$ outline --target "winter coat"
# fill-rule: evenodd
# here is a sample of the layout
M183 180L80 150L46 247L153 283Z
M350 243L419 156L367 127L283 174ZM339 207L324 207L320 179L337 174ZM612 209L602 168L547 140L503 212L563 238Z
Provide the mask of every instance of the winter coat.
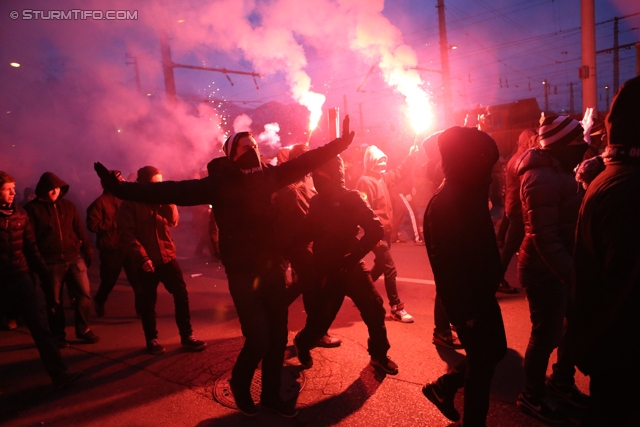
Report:
M171 204L157 205L127 201L123 201L116 214L116 221L118 228L119 243L134 265L141 266L150 259L154 265L160 265L168 263L176 258L176 248L169 231L169 227L177 227L179 220L179 214L176 206Z
M575 230L578 213L584 192L572 173L561 168L560 162L547 151L539 148L528 149L523 155L518 168L518 173L521 178L521 195L525 233L518 260L520 266L531 272L550 272L561 281L571 286L574 280L573 267L573 253Z
M324 273L328 270L336 270L343 266L345 256L351 255L353 265L362 259L384 236L382 224L358 191L342 189L334 193L317 195L312 199L306 221L306 232L309 240L313 242L313 253L316 266ZM358 239L359 228L365 231L363 235Z
M115 251L120 249L116 220L115 221L116 213L122 201L108 192L103 192L87 209L87 215L86 222L88 230L96 234L97 247L101 251Z
M174 203L180 206L191 206L209 203L215 213L219 231L219 243L221 259L227 273L259 274L272 268L280 263L280 256L275 245L275 210L271 202L272 194L288 184L301 180L307 174L336 155L344 149L342 140L336 140L277 166L262 164L262 170L251 174L245 174L226 157L215 158L207 165L208 177L199 180L167 181L159 183L137 183L121 182L112 192L118 197L124 200L135 200L148 203Z
M36 245L33 233L27 213L20 207L14 203L13 212L9 215L0 212L0 288L3 282L8 282L17 280L29 274L30 269L35 272L42 274L46 273L46 266Z
M69 189L68 185L54 174L49 172L43 174L36 187L37 198L28 203L24 207L30 218L34 231L36 242L42 256L47 264L54 264L73 261L82 255L89 265L94 254L88 238L83 228L78 211L74 204L64 198ZM51 202L46 198L47 192L58 187L62 189L56 202Z
M313 187L309 185L306 179L296 183L290 184L278 191L274 198L277 219L275 227L278 246L285 251L293 249L296 243L297 237L304 231L305 223L305 218L309 210L310 201L317 193Z
M372 209L383 225L385 233L391 232L393 217L392 200L388 189L396 186L402 181L410 177L414 161L414 156L408 156L402 164L396 168L382 173L373 170L379 159L387 156L375 146L368 146L365 152L364 159L364 172L356 184L356 189L366 195L366 199Z

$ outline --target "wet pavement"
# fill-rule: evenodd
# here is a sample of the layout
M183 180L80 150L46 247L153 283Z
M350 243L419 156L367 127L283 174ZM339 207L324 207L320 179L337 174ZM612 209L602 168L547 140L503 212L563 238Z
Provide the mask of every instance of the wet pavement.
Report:
M243 340L222 267L204 257L187 258L193 251L186 236L177 235L178 249L189 291L194 334L209 344L202 353L185 352L181 347L175 323L171 296L160 286L157 306L159 341L168 350L165 354L153 356L146 353L140 319L135 316L132 291L123 275L106 303L106 317L93 319L92 330L102 338L97 344L74 343L61 351L71 370L83 370L83 377L65 389L54 392L24 325L13 331L0 331L0 426L367 426L454 426L421 394L421 387L443 373L465 353L435 346L431 343L435 287L424 247L408 243L393 245L392 251L399 273L399 294L416 323L404 324L388 318L387 326L391 349L388 355L400 366L398 376L384 376L371 367L366 349L367 331L353 303L347 298L329 333L344 340L342 346L334 349L313 348L314 366L308 370L301 369L292 344L293 337L304 325L305 315L300 298L290 306L289 337L283 379L287 386L282 395L295 401L300 413L295 419L286 419L262 409L255 418L248 418L233 408L226 382ZM523 383L522 361L530 330L526 299L521 291L515 295L498 294L507 332L509 352L497 368L493 383L488 426L539 426L544 425L521 413L515 403ZM577 384L582 391L588 391L588 379L577 373ZM97 266L91 266L92 292L98 288ZM507 277L510 283L517 284L513 261ZM376 285L388 306L381 278ZM463 397L458 393L455 406L462 412ZM67 310L67 324L72 325L73 313ZM67 337L73 337L73 326L67 326ZM259 391L259 377L254 383Z

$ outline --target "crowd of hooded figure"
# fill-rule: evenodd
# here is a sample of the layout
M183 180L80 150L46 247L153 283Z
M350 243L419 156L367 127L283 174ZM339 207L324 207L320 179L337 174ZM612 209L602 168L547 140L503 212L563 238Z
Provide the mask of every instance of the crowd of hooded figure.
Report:
M414 321L397 293L397 274L390 248L397 235L389 190L411 175L416 158L415 146L401 166L389 170L385 153L373 145L364 152L364 171L352 190L346 188L344 163L340 155L355 139L345 118L342 136L315 150L301 143L279 153L275 166L262 162L257 142L249 132L234 133L223 144L224 156L211 160L205 178L163 182L161 170L151 166L139 168L135 182L125 181L119 172L94 164L105 192L88 207L86 225L96 236L100 259L100 285L92 303L87 272L94 254L75 205L64 198L70 186L50 171L42 174L33 198L21 207L15 202L15 179L0 171L0 293L4 311L20 315L33 336L42 361L56 388L64 387L82 375L68 370L59 350L67 345L62 289L65 285L74 310L76 339L90 344L100 340L88 325L92 304L98 316L105 316L105 303L123 268L134 291L136 312L141 319L147 351L153 355L166 352L158 338L155 309L159 282L172 294L181 344L188 351L203 351L207 344L193 335L187 290L170 231L179 221L177 206L211 206L212 255L221 259L245 341L233 367L229 385L238 410L250 417L259 412L249 390L259 364L262 372L260 407L290 418L299 411L280 396L282 370L288 337L288 306L301 294L308 319L293 341L299 362L306 370L313 367L313 347L339 347L342 341L328 333L346 295L352 299L368 329L370 364L384 374L397 375L399 366L390 359L383 300L373 283L383 275L392 318L406 324ZM426 169L435 191L426 208L416 241L425 245L436 284L434 344L465 349L466 356L442 376L422 387L422 394L452 422L462 419L453 400L459 388L464 390L463 426L484 426L489 409L491 384L495 367L507 352L507 340L496 292L517 293L503 278L512 257L518 252L518 278L527 297L532 328L524 359L525 385L516 402L523 411L546 423L565 423L576 410L583 426L638 425L639 418L631 409L637 397L639 325L640 259L640 77L622 85L602 126L564 116L543 115L538 129L524 130L506 170L505 212L498 240L488 203L492 172L499 157L496 141L477 127L453 127L428 137L422 145L430 161ZM590 395L583 394L575 385L576 367L590 377ZM373 251L374 266L369 270L362 259ZM549 378L546 374L553 350L558 353ZM42 306L35 283L42 287L46 308ZM608 143L590 145L592 136Z

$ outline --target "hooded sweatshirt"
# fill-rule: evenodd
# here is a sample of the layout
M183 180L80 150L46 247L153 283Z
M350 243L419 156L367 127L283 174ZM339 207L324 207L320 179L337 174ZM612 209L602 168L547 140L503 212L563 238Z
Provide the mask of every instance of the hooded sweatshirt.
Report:
M37 198L28 203L24 207L30 218L34 231L36 242L42 256L47 264L53 264L67 262L72 262L82 255L86 258L92 258L93 250L82 225L78 211L74 204L63 197L69 192L69 185L53 173L45 172L41 177L36 187L36 194ZM56 188L60 188L60 195L54 203L48 199L48 192Z
M424 216L424 233L427 252L434 275L437 293L441 298L447 314L453 325L460 326L480 316L486 307L495 305L495 292L502 277L502 268L492 220L488 208L488 195L492 169L498 158L498 150L496 144L490 136L474 128L453 127L445 131L438 137L445 179L429 203Z
M381 172L374 169L382 158L387 158L386 154L379 149L374 144L365 150L364 157L364 171L356 185L356 189L365 195L367 201L372 209L383 225L385 233L391 232L393 218L392 201L389 192L389 188L392 188L411 175L411 169L413 165L413 156L408 156L400 166L394 169Z

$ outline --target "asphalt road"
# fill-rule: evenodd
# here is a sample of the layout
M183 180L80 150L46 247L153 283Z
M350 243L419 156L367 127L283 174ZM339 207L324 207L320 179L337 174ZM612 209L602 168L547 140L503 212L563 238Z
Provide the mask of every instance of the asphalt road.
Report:
M194 332L209 345L203 353L191 353L181 350L170 295L160 286L157 306L159 341L168 349L164 355L153 356L146 353L140 320L135 316L132 291L123 276L107 301L105 318L94 317L92 329L102 338L98 344L88 345L72 341L70 347L61 351L71 370L81 370L85 373L77 382L60 391L53 391L25 326L12 331L0 331L0 426L335 426L447 426L452 424L421 394L421 386L444 373L465 352L438 348L431 343L435 286L424 247L409 243L393 245L392 252L398 268L400 296L415 319L414 324L404 324L388 319L387 325L391 348L388 355L399 364L400 375L383 377L369 366L366 349L367 331L353 303L347 298L330 332L345 341L339 349L312 349L315 366L303 372L295 356L291 340L304 325L305 315L300 298L290 306L289 333L285 372L286 396L295 399L301 414L295 419L287 419L262 411L254 418L247 418L237 411L224 405L224 382L242 345L239 323L228 291L224 273L219 263L208 262L204 257L191 257L194 245L186 227L176 232L180 260L189 289ZM522 292L516 295L499 295L508 338L508 354L498 366L493 383L488 426L538 426L542 424L521 413L515 403L523 383L522 360L529 336L530 326L526 299ZM578 372L576 376L579 389L588 392L588 379ZM67 336L73 337L73 311L67 310ZM91 266L92 291L98 287L97 266ZM514 260L506 278L517 286ZM389 307L381 278L376 285ZM457 394L456 405L460 411L463 406L462 393Z

